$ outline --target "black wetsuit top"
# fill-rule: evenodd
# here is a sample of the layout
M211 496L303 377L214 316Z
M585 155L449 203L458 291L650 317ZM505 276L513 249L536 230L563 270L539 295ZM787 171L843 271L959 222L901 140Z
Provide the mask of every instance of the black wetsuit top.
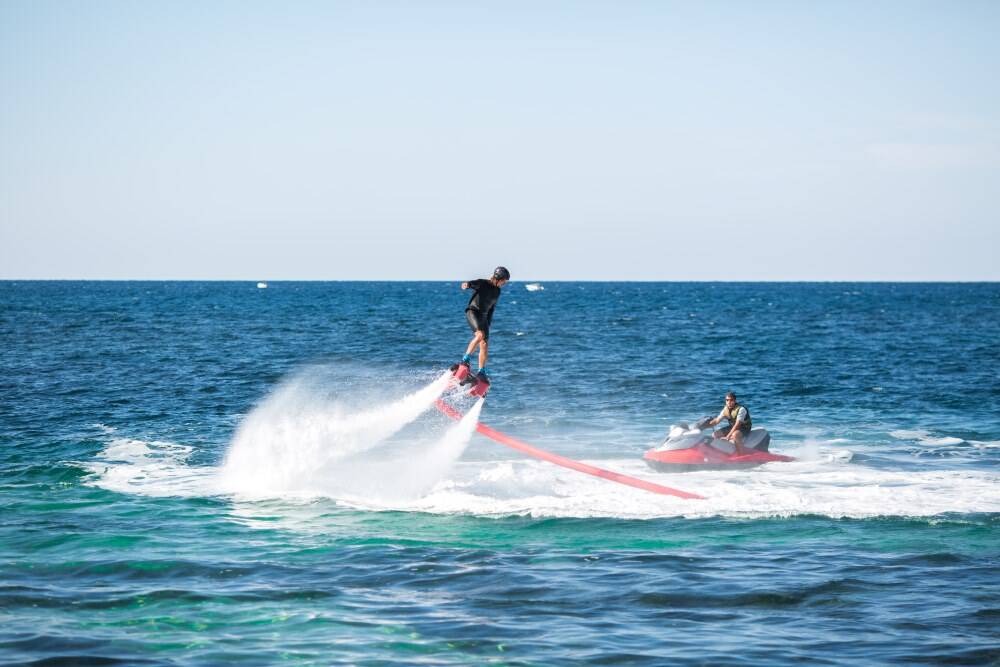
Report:
M494 308L501 294L501 289L488 280L484 279L478 279L476 280L468 281L469 288L473 290L473 294L470 299L468 304L466 310L477 310L491 320Z
M474 331L482 331L486 340L488 340L491 323L495 306L501 294L501 289L485 278L476 280L468 281L468 287L474 291L466 309L466 317L470 327Z

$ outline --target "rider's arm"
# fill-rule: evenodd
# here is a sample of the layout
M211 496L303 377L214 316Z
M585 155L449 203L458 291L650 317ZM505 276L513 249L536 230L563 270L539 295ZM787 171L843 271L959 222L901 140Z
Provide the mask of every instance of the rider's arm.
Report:
M475 279L462 283L462 289L472 288L473 289L480 289L483 283L488 281L481 279Z

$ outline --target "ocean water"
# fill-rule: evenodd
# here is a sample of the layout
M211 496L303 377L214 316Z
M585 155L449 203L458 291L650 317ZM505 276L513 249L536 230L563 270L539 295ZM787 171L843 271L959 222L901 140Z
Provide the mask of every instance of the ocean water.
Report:
M663 664L996 664L1000 657L1000 284L543 283L535 290L516 282L505 288L491 333L494 386L484 403L448 391L443 374L469 341L458 283L272 283L264 290L249 282L7 282L0 291L0 665ZM756 424L772 430L772 450L799 459L744 471L659 473L640 459L674 423L717 413L730 388L750 407ZM706 497L696 501L652 494L533 460L473 433L476 420L553 452ZM454 423L432 408L441 391L467 418Z

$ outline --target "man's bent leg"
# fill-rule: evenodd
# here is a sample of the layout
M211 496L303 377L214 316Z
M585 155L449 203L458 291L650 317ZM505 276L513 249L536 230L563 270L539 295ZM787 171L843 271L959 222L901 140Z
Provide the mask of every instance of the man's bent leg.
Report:
M474 335L468 346L466 351L466 355L471 355L475 349L477 345L480 345L480 349L482 349L481 344L483 341L483 331L477 330ZM480 357L482 357L482 352L480 352Z

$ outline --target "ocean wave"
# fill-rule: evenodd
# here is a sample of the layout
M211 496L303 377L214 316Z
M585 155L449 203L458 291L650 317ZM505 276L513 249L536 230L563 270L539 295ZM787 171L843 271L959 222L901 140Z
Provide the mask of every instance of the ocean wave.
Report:
M966 442L964 439L951 436L933 436L930 432L923 430L894 430L889 432L889 435L896 439L914 441L922 445L931 447L938 446L948 446L959 445Z

